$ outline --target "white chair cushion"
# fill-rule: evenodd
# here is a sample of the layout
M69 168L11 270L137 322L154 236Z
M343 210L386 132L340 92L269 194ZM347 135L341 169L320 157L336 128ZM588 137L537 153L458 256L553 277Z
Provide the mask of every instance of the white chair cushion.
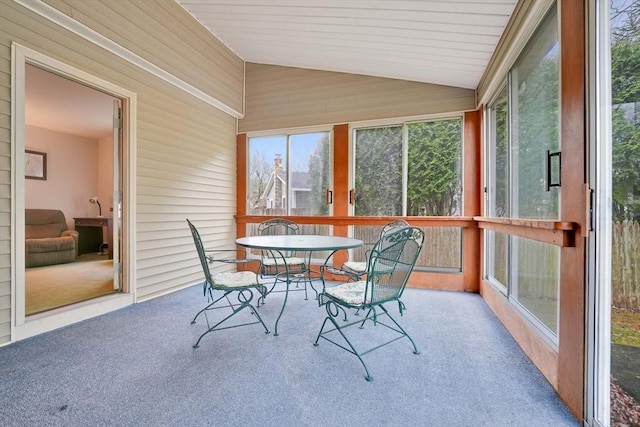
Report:
M232 272L218 273L213 275L213 279L215 283L215 287L222 288L230 288L249 287L256 286L258 283L255 273L248 271L242 271L238 272Z
M336 286L325 288L324 293L338 300L350 305L362 305L364 302L365 289L366 285L366 281L358 281L354 282L348 282ZM367 303L371 302L371 295L367 295Z
M366 262L362 262L348 261L343 264L343 267L348 269L356 273L365 273L366 271L366 266L367 266Z

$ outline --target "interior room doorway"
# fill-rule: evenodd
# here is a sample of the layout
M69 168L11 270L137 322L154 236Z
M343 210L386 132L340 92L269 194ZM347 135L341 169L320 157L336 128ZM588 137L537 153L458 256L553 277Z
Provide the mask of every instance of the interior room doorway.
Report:
M134 273L135 269L135 160L137 94L123 87L19 44L12 42L11 163L11 266L11 340L20 340L124 307L135 303ZM26 274L27 270L27 209L33 209L38 221L52 224L35 235L50 233L52 228L71 229L94 226L96 240L95 255L110 258L111 269L109 276L112 286L102 297L75 298L75 302L59 304L59 308L47 308L36 314L27 314ZM111 112L106 119L112 135L108 143L94 142L90 151L85 140L89 137L76 135L61 125L66 121L76 118L75 128L89 127L91 121L84 111L90 109L91 102L74 103L69 95L79 88L86 89L88 94L106 96ZM27 91L33 82L27 77L27 72L45 72L44 77L62 79L48 85L37 86L36 94L70 85L68 90L49 104L43 115L49 118L50 124L28 120ZM76 264L76 260L65 257L82 257L79 243L70 252L66 246L73 243L60 243L61 254L41 254L42 248L33 252L39 254L30 257L29 262L64 266ZM71 105L82 109L66 119L57 114ZM51 185L46 191L30 193L36 183ZM110 162L97 162L104 152L112 153ZM95 170L87 172L87 159ZM86 150L94 153L87 157L80 157ZM62 146L67 141L73 142L72 148ZM77 177L78 171L84 171L87 177ZM98 184L99 179L109 184ZM35 200L26 201L35 194Z
M113 96L34 65L25 64L25 176L24 197L25 205L25 315L29 316L121 291L121 283L114 267L119 261L114 255L114 248L119 245L118 220L114 216L114 194L119 194L121 139L119 134L121 127L114 127L114 105L116 115L121 101Z

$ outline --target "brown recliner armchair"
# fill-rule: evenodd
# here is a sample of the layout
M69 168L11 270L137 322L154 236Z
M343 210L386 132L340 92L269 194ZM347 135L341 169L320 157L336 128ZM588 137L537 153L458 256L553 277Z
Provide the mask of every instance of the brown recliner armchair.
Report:
M32 267L73 262L77 258L78 244L78 232L74 230L69 230L63 212L59 210L39 209L25 209L25 267Z

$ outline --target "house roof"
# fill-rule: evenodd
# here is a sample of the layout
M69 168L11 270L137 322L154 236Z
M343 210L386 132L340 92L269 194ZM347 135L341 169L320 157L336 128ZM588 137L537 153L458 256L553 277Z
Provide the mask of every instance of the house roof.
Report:
M295 171L291 173L291 189L297 190L304 189L310 189L310 177L308 172L295 172ZM275 183L275 172L271 172L270 176L265 187L265 189L260 197L261 199L265 199L269 194L272 190ZM286 170L277 174L277 179L281 181L285 187L287 184L287 175Z
M476 89L518 0L250 0L232 2L225 0L175 0L181 5L220 40L247 62L351 73Z
M299 189L303 188L305 189L310 188L310 177L308 172L297 172L293 171L291 175L291 188L295 189ZM284 178L286 179L286 175Z

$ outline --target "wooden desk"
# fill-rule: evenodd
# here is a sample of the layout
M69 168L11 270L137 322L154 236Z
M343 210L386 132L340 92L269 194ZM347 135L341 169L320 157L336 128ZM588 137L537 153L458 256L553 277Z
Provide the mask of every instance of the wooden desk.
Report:
M102 231L106 229L108 249L108 258L113 259L113 229L111 217L86 217L84 218L74 218L75 222L75 230L79 232L79 242L78 255L94 252L100 252L100 246L104 243Z

